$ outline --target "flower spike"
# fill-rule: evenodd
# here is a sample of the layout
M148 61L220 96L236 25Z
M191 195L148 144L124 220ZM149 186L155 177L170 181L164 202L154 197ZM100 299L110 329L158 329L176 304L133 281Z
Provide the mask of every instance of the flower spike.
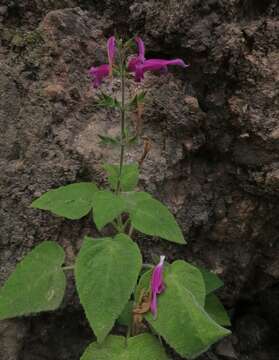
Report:
M136 82L139 82L144 79L144 73L147 71L159 71L162 73L167 73L169 65L175 65L180 66L184 68L188 67L190 65L185 64L183 60L181 59L166 60L160 59L151 59L145 60L145 48L144 43L140 37L136 37L135 40L137 44L138 50L138 56L132 57L128 64L128 70L134 73Z
M149 59L140 64L137 65L135 71L135 79L138 83L139 82L144 79L144 73L147 71L160 71L161 73L165 73L168 71L168 67L169 65L173 65L180 66L184 68L186 68L190 65L185 64L183 60L181 59L166 60L160 59Z

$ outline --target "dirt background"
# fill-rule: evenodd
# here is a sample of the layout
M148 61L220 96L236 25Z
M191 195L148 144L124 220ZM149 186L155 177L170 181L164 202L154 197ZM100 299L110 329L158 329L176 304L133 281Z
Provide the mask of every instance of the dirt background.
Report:
M188 241L186 248L154 240L152 252L144 239L138 239L146 258L164 252L169 259L182 258L213 270L225 281L225 288L219 293L232 317L233 335L213 348L198 360L277 360L279 356L278 328L279 324L279 204L279 3L275 0L79 0L0 0L0 7L0 224L0 285L6 279L20 259L35 245L44 240L58 241L66 250L68 263L72 262L84 234L93 234L90 219L76 222L70 222L30 208L31 201L48 189L81 180L93 180L103 184L104 178L99 163L111 157L111 152L99 146L95 135L101 132L114 133L118 123L113 113L95 109L96 96L91 88L87 73L88 67L105 62L105 40L115 31L124 36L140 34L146 42L147 57L171 58L180 57L191 65L186 71L177 69L164 76L148 75L144 86L149 93L144 115L144 132L153 141L152 151L144 165L140 186L165 202L175 213ZM54 313L0 323L0 360L78 360L84 348L93 338L75 294L72 279L69 274L69 286L62 308ZM127 153L127 160L140 157L141 145ZM119 87L117 81L113 86L116 91ZM136 90L132 83L130 91ZM180 359L172 354L171 359Z

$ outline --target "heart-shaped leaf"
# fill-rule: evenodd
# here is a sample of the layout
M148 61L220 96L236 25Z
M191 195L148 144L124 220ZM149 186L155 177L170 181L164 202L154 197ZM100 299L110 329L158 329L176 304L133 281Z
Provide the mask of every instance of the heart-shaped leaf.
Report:
M93 330L97 338L98 342L102 342L112 328L114 323L121 313L129 299L132 292L135 287L142 263L141 253L137 245L125 234L120 234L113 238L106 238L98 239L86 238L78 255L75 267L75 275L77 287L81 303L85 310L86 315Z
M62 301L64 295L66 283L65 276L61 266L64 261L64 251L59 245L53 242L47 241L39 245L26 256L23 259L17 266L15 271L11 275L0 290L0 320L44 311L53 310L59 307Z

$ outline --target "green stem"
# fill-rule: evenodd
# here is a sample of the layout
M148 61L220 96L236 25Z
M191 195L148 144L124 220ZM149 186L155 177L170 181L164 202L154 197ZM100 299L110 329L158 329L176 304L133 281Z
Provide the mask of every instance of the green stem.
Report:
M121 145L120 160L119 173L117 185L116 190L116 194L118 194L120 190L121 177L123 168L124 161L125 143L125 119L126 115L125 102L125 62L123 54L121 56L121 91L122 95L121 100Z
M132 224L130 224L129 234L128 232L129 237L132 237L133 231L134 229Z

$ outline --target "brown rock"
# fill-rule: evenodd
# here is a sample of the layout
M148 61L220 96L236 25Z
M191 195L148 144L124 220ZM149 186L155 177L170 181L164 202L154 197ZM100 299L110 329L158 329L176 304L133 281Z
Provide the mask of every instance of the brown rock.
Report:
M47 97L49 97L53 100L58 100L63 98L64 94L64 87L60 84L48 84L44 89L44 91Z

